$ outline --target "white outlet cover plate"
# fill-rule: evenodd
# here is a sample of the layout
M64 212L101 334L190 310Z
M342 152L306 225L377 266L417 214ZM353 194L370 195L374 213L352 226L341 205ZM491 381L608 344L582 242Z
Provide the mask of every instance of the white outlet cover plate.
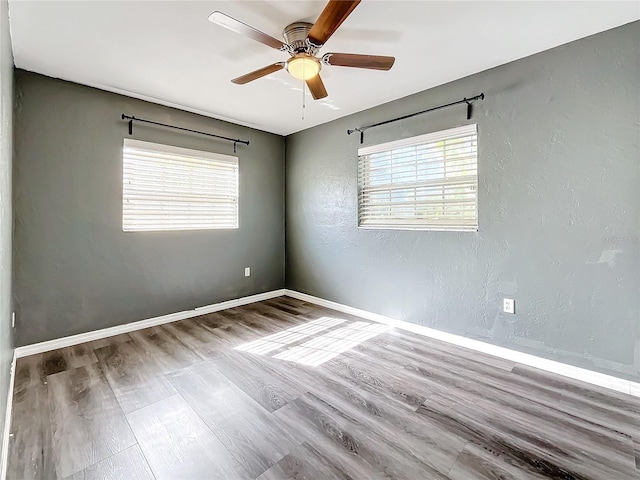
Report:
M503 311L506 313L514 314L515 312L515 303L514 299L503 298Z
M251 267L245 267L245 277L249 277L251 273L250 268Z

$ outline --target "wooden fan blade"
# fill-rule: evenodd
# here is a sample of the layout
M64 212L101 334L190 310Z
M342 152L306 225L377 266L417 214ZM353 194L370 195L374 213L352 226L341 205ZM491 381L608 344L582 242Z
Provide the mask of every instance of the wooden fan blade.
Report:
M316 100L327 97L328 95L323 82L319 74L307 80L306 79L306 83L315 101Z
M319 46L324 45L327 41L350 14L360 2L360 0L330 0L308 34L308 38L314 45Z
M275 72L284 68L284 62L279 62L257 70L247 74L239 77L232 80L232 83L238 84L242 85Z
M212 22L230 30L243 35L278 50L285 50L285 44L279 40L256 29L219 11L215 11L207 18Z
M379 70L390 70L395 61L395 57L383 56L366 55L339 53L328 53L323 56L323 61L333 66L339 66L359 68Z

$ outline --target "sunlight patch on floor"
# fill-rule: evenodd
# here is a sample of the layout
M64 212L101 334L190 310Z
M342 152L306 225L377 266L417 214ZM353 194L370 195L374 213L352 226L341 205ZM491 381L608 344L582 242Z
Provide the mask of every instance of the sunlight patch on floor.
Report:
M278 333L266 336L260 339L237 346L234 349L262 355L281 348L286 345L297 342L309 336L346 322L346 320L336 318L324 317L283 331Z
M277 359L289 361L312 366L318 366L353 348L359 344L391 329L389 325L376 324L360 321L352 322L334 330L326 331L327 329L344 324L348 320L330 317L324 317L283 331L239 346L234 349L262 355L278 350L322 332L324 333L296 346L292 346L271 357Z

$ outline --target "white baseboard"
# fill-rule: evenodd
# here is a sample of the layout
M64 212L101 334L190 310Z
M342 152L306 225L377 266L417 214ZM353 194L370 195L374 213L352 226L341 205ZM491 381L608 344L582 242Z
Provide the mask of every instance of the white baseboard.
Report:
M389 317L288 289L282 289L183 311L126 324L16 348L13 359L18 358L105 338L142 329L265 300L285 295L315 304L415 333L525 365L630 395L640 397L640 384L627 380L498 346ZM12 399L13 379L12 375L10 398L8 402ZM8 442L8 432L2 440Z
M2 444L1 449L2 452L0 460L0 479L5 480L6 476L8 461L8 451L11 428L11 420L13 396L15 379L16 365L17 356L16 355L16 351L14 350L10 371L9 387L7 395L4 429L2 437Z
M286 289L285 295L298 299L377 322L389 325L452 344L470 349L563 376L634 396L640 397L640 384L627 380L532 355L472 339L404 321L330 301L292 290Z
M281 289L263 293L196 308L192 310L178 312L112 327L88 332L29 345L18 347L15 352L17 358L23 357L105 338L146 328L177 321L231 308L261 301L285 295L285 290Z

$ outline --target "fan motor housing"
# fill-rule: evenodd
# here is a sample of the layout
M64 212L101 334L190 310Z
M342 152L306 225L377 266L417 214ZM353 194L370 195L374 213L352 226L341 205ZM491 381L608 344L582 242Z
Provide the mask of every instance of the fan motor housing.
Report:
M309 32L313 26L313 24L306 22L294 22L283 29L283 36L285 41L292 49L296 53L306 52L311 54L310 47L306 40Z

